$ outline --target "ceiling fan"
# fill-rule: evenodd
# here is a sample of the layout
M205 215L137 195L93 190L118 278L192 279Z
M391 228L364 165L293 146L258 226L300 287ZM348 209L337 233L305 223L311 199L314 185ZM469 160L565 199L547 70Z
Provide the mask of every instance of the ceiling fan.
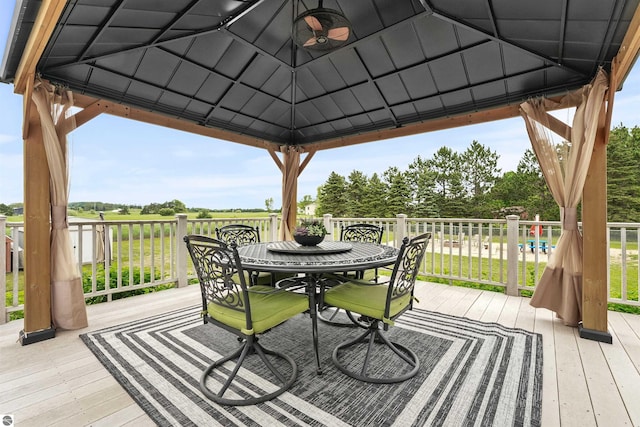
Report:
M299 15L293 22L292 36L295 43L302 48L307 49L321 51L326 51L335 49L343 45L347 42L351 32L351 24L343 14L336 10L323 8L323 1L319 0L317 8L311 9Z

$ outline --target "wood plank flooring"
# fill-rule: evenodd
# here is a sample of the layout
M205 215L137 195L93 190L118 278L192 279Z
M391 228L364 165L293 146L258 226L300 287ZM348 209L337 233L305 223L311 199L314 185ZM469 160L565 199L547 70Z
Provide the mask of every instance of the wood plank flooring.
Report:
M579 338L577 329L564 326L550 311L531 307L528 299L472 289L420 282L416 288L417 306L429 310L525 329L543 334L544 357L542 426L640 426L640 316L609 311L609 331L613 337L613 344L604 344ZM16 340L23 325L22 320L0 325L0 414L13 414L16 426L149 426L154 424L105 369L81 341L78 334L200 303L198 286L190 286L87 307L91 327L77 331L57 331L57 338L22 347Z

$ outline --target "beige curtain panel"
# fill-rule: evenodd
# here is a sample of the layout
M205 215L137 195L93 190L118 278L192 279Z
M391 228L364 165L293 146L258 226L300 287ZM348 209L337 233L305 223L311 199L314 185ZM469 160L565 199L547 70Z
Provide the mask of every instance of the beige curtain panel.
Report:
M292 232L295 227L296 216L292 214L291 210L297 199L297 181L300 170L300 153L296 147L288 146L283 146L281 150L284 160L284 166L282 171L283 177L282 210L282 218L279 236L280 240L293 240Z
M531 299L531 306L551 309L567 325L576 326L581 321L583 256L583 243L582 236L578 228L577 207L580 201L595 141L598 124L608 83L608 76L601 69L590 85L565 96L557 103L542 99L536 99L521 104L521 110L532 145L547 184L560 209L562 226L562 231L556 246ZM546 112L570 106L576 106L572 126L567 125ZM553 142L551 130L565 140L557 145Z
M45 81L36 81L32 97L40 117L47 160L50 172L51 214L51 226L52 318L54 326L63 329L79 329L88 326L82 283L69 232L67 216L68 194L68 173L66 157L66 135L75 128L75 121L69 111L74 102L70 91L61 91Z

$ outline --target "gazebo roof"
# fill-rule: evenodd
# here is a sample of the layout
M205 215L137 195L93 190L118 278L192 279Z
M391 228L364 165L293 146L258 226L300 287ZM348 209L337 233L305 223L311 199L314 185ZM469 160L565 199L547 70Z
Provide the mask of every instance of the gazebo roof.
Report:
M499 0L326 0L322 6L342 12L352 26L346 46L325 53L298 47L292 40L292 24L297 15L318 6L317 0L70 0L48 15L57 22L43 42L35 71L50 81L67 86L77 93L223 132L215 136L259 146L268 143L325 148L459 125L446 122L461 117L470 122L516 116L518 104L529 97L559 95L590 82L600 66L609 71L631 24L640 0L547 0L527 1ZM0 77L5 82L15 82L25 52L30 34L40 28L41 22L34 25L40 6L54 2L23 0L18 2ZM469 118L476 113L495 111L484 118ZM16 81L16 91L24 92L24 83Z

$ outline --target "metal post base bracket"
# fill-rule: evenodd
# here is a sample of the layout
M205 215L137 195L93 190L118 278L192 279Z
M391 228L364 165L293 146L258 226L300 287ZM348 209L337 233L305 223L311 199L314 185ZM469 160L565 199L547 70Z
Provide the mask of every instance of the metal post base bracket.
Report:
M579 322L578 327L579 331L579 335L581 338L612 344L612 335L607 331L601 331L590 329L584 328L582 322Z
M19 336L19 340L23 346L39 342L56 337L55 336L55 330L52 326L51 328L45 329L40 330L28 333L23 330L20 331Z

